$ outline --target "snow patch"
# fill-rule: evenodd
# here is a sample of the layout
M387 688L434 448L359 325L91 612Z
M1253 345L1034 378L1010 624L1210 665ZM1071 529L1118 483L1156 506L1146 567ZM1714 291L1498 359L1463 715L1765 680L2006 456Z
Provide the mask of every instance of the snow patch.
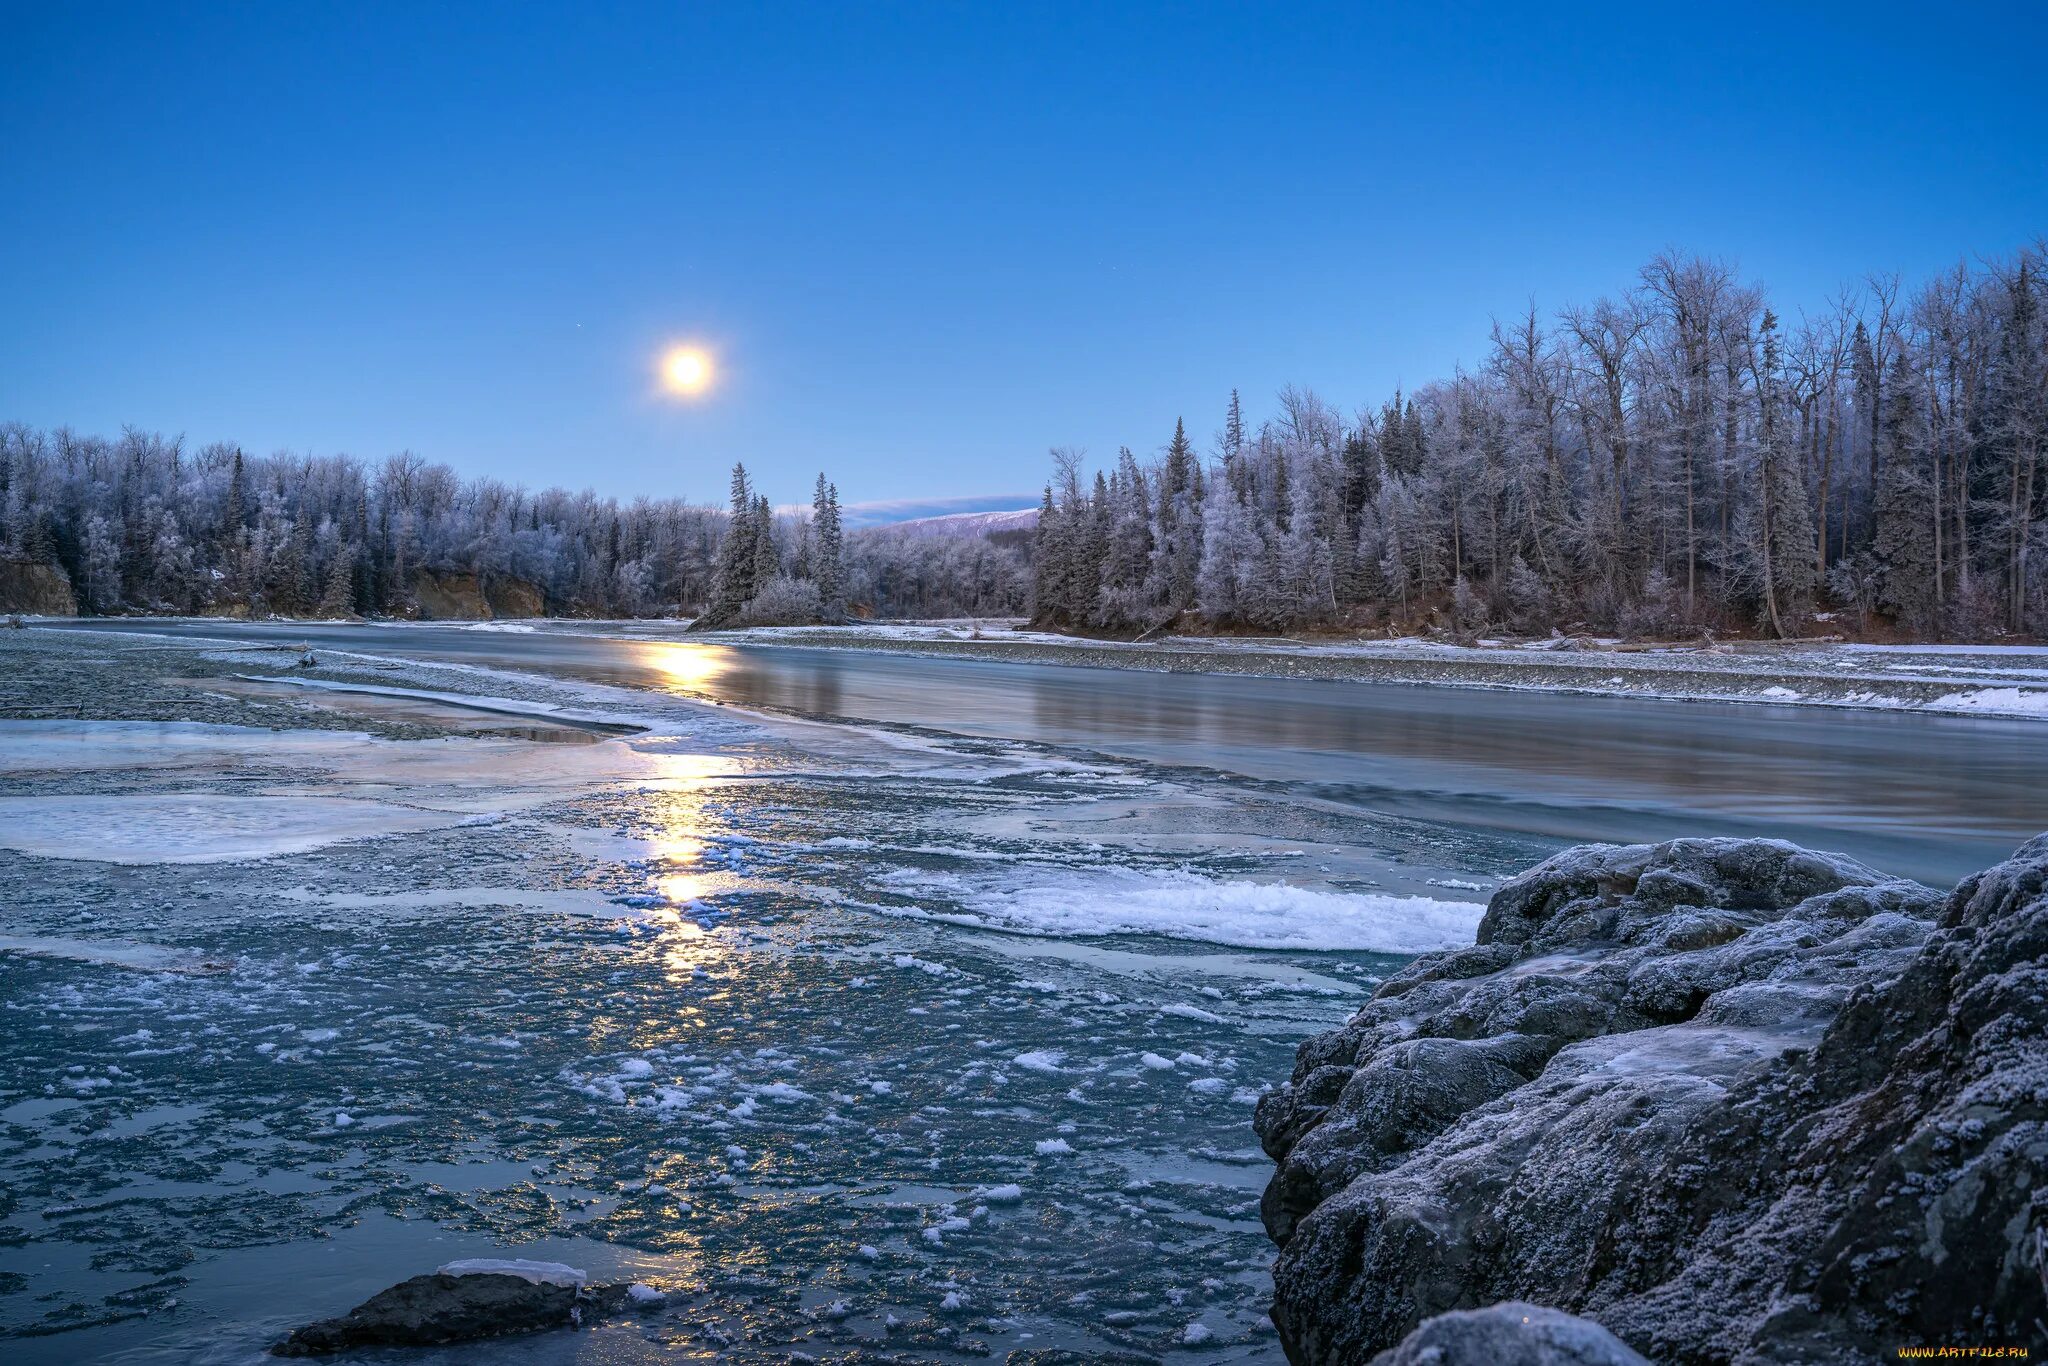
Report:
M588 1272L561 1263L514 1259L462 1259L445 1264L437 1268L436 1274L459 1277L473 1275L504 1275L517 1277L530 1283L578 1287L588 1282Z
M1965 712L1981 712L1997 714L2048 717L2048 690L2013 687L1995 687L1978 689L1949 696L1929 704L1930 709Z

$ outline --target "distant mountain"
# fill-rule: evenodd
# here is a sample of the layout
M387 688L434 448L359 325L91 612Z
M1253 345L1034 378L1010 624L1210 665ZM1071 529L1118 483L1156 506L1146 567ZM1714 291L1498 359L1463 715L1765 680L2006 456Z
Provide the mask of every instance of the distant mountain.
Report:
M943 496L926 498L901 498L847 503L843 507L844 525L849 529L947 518L956 514L1006 511L1033 505L1038 501L1038 494L1028 489L1006 493Z
M868 528L922 538L988 536L1008 532L1029 532L1037 526L1038 508L1022 508L1007 510L966 512L909 520Z

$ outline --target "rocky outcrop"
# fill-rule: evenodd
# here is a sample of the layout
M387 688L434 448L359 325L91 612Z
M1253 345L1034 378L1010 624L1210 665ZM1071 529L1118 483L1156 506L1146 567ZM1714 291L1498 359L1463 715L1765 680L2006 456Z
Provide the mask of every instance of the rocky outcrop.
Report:
M1471 948L1421 958L1387 981L1351 1022L1302 1046L1292 1082L1261 1103L1256 1125L1278 1167L1262 1206L1277 1242L1275 1319L1296 1362L1366 1361L1436 1315L1520 1299L1586 1316L1656 1362L1864 1362L1907 1344L2027 1342L2042 1333L2042 1250L2048 1234L2048 836L1948 896L1776 841L1683 840L1656 846L1589 846L1560 855L1500 889Z
M482 577L473 573L440 573L420 569L407 580L416 617L426 620L483 620L542 616L545 612L545 598L539 587L525 580L495 575Z
M485 603L493 618L530 618L546 615L545 596L539 586L526 580L504 576L490 576L483 581L482 588Z
M61 566L9 555L0 555L0 613L17 613L48 616L73 616L77 614L78 604L69 578Z
M438 1345L581 1325L589 1317L626 1308L647 1309L661 1305L663 1294L644 1285L591 1286L584 1272L557 1263L491 1260L453 1263L385 1289L342 1316L305 1325L270 1350L280 1357L321 1356L360 1347Z

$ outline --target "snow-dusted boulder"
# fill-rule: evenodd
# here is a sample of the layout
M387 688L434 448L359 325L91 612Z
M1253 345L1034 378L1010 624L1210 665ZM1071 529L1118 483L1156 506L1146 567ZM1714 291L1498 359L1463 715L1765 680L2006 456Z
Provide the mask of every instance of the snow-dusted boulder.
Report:
M615 1312L624 1307L645 1311L662 1299L661 1293L643 1285L591 1285L584 1271L558 1263L521 1260L484 1259L453 1262L383 1290L346 1314L304 1326L270 1349L274 1355L289 1357L321 1356L360 1347L438 1345L580 1325L590 1315Z
M1542 1307L1509 1300L1480 1310L1452 1311L1428 1320L1393 1347L1373 1358L1371 1366L1649 1366L1648 1362L1596 1323Z
M1657 1362L1863 1361L1900 1343L2019 1340L2040 1308L2043 1202L2048 1202L2047 836L1949 896L1777 841L1702 840L1569 850L1510 883L1493 898L1474 947L1421 958L1387 982L1349 1023L1302 1046L1291 1084L1261 1103L1256 1126L1279 1165L1262 1208L1278 1243L1275 1319L1295 1361L1360 1361L1394 1346L1431 1316L1514 1298L1584 1314Z

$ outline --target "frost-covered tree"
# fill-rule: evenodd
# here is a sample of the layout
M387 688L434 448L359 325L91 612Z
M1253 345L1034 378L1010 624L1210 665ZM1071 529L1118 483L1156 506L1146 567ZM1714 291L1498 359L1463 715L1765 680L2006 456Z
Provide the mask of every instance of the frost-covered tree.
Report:
M713 629L736 622L746 603L755 595L763 562L772 555L772 546L764 548L760 543L763 526L758 510L759 503L744 465L736 463L731 474L727 531L720 544L707 604L695 623L699 629Z
M458 579L476 592L518 580L550 612L598 616L678 612L729 623L777 578L817 585L821 615L1032 614L1051 626L1135 634L1202 621L1217 629L1441 630L1451 624L1460 579L1498 623L1525 629L1798 633L1815 614L1908 635L2048 631L2048 251L2038 243L2003 261L1952 267L1911 291L1886 274L1776 321L1773 303L1728 264L1670 253L1647 265L1631 287L1584 308L1515 311L1473 367L1343 412L1306 389L1283 389L1262 420L1232 391L1211 459L1197 454L1181 421L1158 453L1058 475L1035 530L949 536L844 529L829 479L813 495L807 521L777 516L740 469L728 511L664 497L621 501L558 488L531 491L458 474L408 451L371 463L344 455L252 454L227 440L197 446L130 428L111 438L0 423L0 555L61 568L87 611L327 612L408 615Z
M1335 625L1428 629L1451 622L1457 582L1515 629L1752 630L1792 637L1830 606L1908 633L2048 629L2048 351L2042 245L1978 272L1959 266L1908 297L1896 277L1876 275L1785 332L1764 291L1721 262L1668 253L1644 268L1634 289L1551 320L1532 308L1496 326L1485 364L1361 410L1349 421L1307 390L1283 389L1271 419L1254 427L1233 393L1212 469L1193 459L1182 428L1152 464L1120 461L1106 483L1110 531L1096 625L1138 628L1141 599L1168 616L1191 604L1218 629ZM1151 533L1146 593L1129 596L1126 548L1144 543L1140 521ZM1192 543L1186 530L1196 519L1217 521ZM1180 563L1194 544L1193 594ZM1071 555L1038 573L1071 575Z
M822 612L835 618L845 613L846 591L842 516L836 487L820 472L816 483L813 499L812 541L808 567L810 576L816 583Z

